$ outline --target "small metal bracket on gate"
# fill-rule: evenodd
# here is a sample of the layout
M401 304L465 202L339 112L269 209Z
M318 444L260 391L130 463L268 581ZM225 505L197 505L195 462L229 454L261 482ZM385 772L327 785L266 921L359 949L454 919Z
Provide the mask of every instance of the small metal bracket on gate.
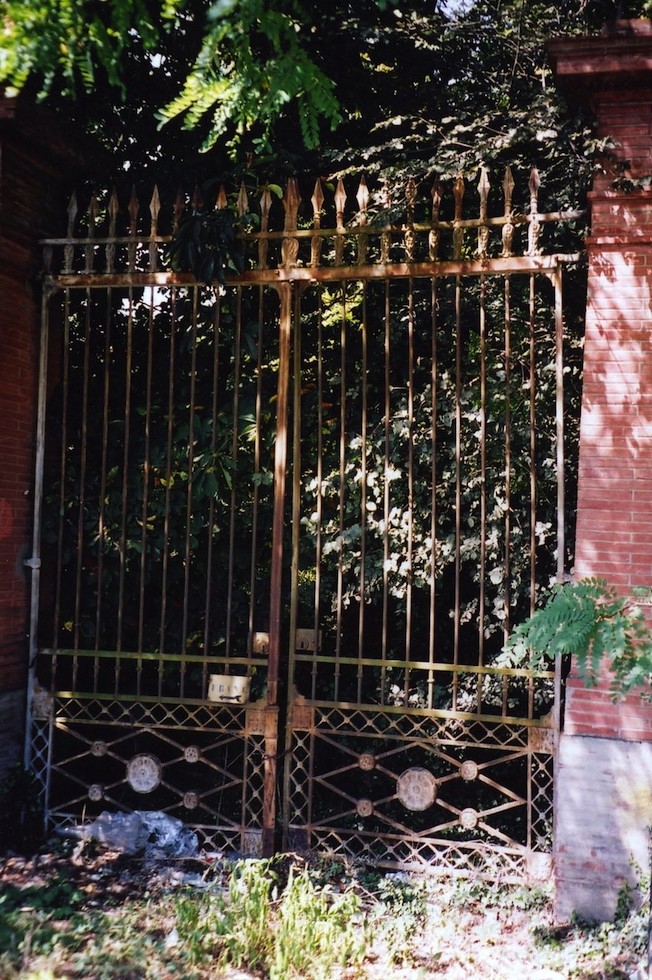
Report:
M555 733L553 729L545 727L534 727L529 729L529 748L534 752L550 754L554 753L555 743Z
M303 696L295 693L294 697L290 705L290 714L291 726L294 731L312 731L315 727L315 709L312 705L308 704Z
M23 564L33 570L39 570L41 567L41 559L33 557L32 558L26 559Z

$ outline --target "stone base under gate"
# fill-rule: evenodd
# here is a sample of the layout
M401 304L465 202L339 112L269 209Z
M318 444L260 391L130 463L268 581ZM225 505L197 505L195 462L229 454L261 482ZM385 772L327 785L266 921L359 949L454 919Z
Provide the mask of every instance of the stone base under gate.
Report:
M567 920L573 912L588 920L602 921L614 919L620 890L626 885L636 890L642 877L650 872L649 847L652 819L652 743L578 735L562 735L560 740L556 788L555 844L556 916Z

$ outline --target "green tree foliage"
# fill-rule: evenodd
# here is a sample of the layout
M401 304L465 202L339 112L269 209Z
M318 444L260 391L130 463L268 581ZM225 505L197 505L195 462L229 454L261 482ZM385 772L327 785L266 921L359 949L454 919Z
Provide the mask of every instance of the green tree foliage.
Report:
M113 0L98 5L94 0L7 0L5 6L5 28L0 46L0 81L20 90L32 77L41 96L57 93L69 98L81 92L92 93L105 81L126 100L134 97L129 63L145 57L156 71L152 81L175 72L177 91L167 105L158 105L157 117L162 122L181 114L187 127L194 130L207 116L209 121L204 134L205 147L211 147L217 139L229 135L234 146L242 134L257 124L264 139L287 104L293 104L305 147L314 147L318 141L320 121L333 126L339 121L339 109L334 93L334 83L308 54L302 42L302 32L309 28L303 6L294 0L273 4L260 0L220 0L211 4L205 0ZM194 49L190 71L178 73L178 66L169 64L168 51L180 37Z
M281 3L276 10L264 0L220 0L209 9L208 26L198 57L179 94L161 113L162 121L185 113L185 124L193 129L209 111L213 114L205 146L209 147L227 131L231 122L235 127L234 143L257 122L262 124L262 140L268 137L270 127L288 103L296 103L301 134L305 147L312 148L319 142L319 123L323 120L335 127L339 119L339 107L334 95L334 84L308 55L301 42L303 11L299 4L292 2Z
M0 50L0 80L17 89L21 89L32 75L38 75L42 95L49 94L56 82L66 94L74 95L80 84L89 92L96 86L98 65L105 71L110 84L121 89L124 96L123 61L136 44L151 52L158 42L161 26L153 20L146 0L116 0L112 3L97 4L83 0L7 0L3 5L4 30ZM174 16L175 0L162 4L161 16L167 20Z
M617 3L613 0L568 0L562 5L541 0L479 0L461 5L425 0L339 0L324 7L296 0L20 0L2 0L4 30L0 42L0 84L45 96L104 136L119 166L169 163L175 157L188 168L189 149L212 148L211 168L223 165L226 149L241 162L252 153L258 167L287 165L290 171L325 164L341 166L343 149L349 164L400 176L436 171L448 175L496 160L550 167L548 186L559 178L571 198L585 182L583 175L591 146L589 130L564 108L546 66L544 39L557 35L598 31L606 18L644 14L647 2ZM165 121L174 128L160 134Z
M649 691L649 683L652 676L652 635L641 608L627 596L620 595L604 579L588 578L576 582L557 585L549 592L546 603L530 617L515 628L505 647L505 661L515 664L529 663L536 668L542 666L545 659L575 655L578 671L586 686L596 686L605 668L611 673L611 692L615 698L622 698L632 690Z

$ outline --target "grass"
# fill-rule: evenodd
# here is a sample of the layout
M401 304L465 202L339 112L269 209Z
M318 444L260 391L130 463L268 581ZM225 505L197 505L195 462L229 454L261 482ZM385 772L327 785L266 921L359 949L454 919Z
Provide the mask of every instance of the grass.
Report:
M648 908L633 909L629 895L623 895L615 923L593 926L578 921L560 925L554 922L549 889L491 885L479 880L439 881L400 874L387 875L334 862L308 863L288 856L269 861L224 862L166 874L128 859L88 852L77 856L61 855L42 871L8 874L9 861L0 874L0 977L36 980L123 980L183 978L187 980L256 977L272 980L341 980L345 978L459 978L477 975L490 980L518 980L537 976L573 980L626 980L645 960Z

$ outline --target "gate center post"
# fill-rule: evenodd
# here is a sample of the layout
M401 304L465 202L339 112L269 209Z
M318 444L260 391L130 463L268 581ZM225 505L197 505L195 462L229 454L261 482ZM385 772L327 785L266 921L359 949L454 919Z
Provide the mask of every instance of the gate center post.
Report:
M282 282L275 285L280 301L279 330L279 368L277 388L277 407L274 467L274 491L271 564L268 681L265 735L264 791L263 796L263 857L273 856L275 848L276 800L278 758L278 697L283 599L283 546L285 523L285 495L288 443L288 411L293 291L291 282Z

